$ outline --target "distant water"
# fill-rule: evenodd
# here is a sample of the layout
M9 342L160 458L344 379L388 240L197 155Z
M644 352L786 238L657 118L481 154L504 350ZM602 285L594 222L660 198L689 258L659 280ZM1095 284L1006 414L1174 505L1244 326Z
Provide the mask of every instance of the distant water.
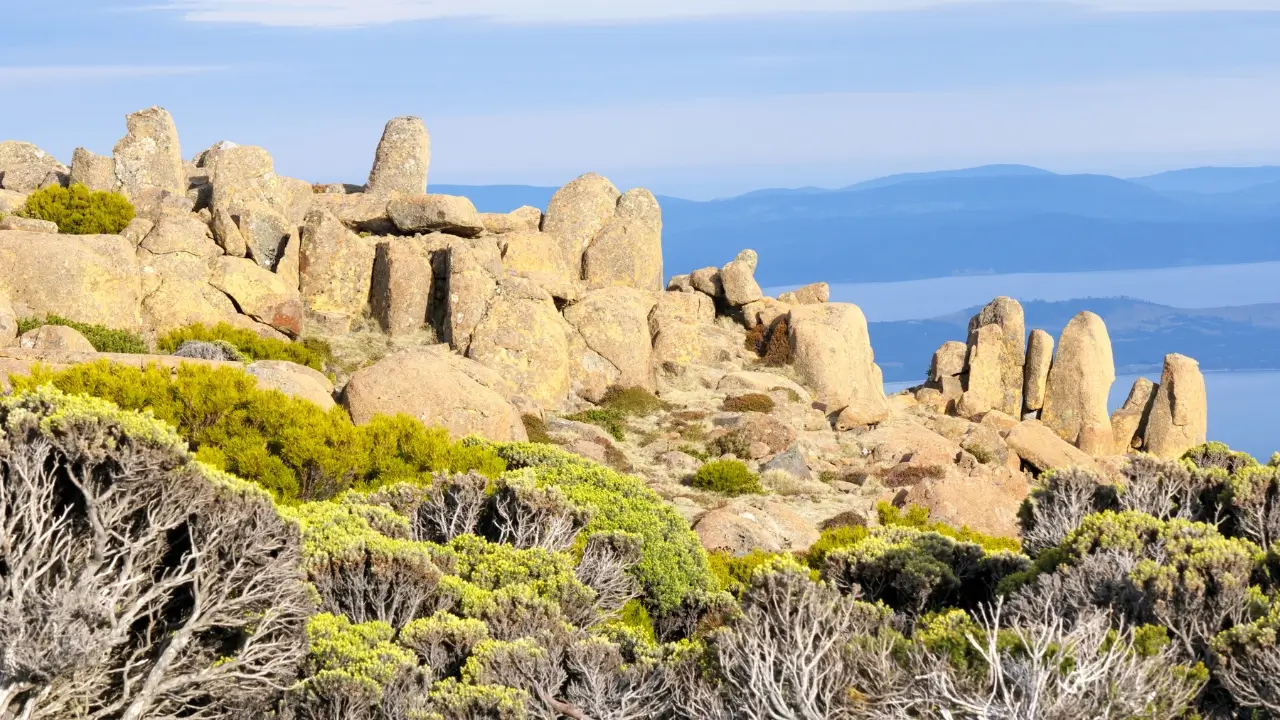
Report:
M884 283L836 284L831 285L832 300L858 304L871 322L932 318L986 303L996 296L1007 295L1024 301L1035 300L1054 301L1093 297L1128 297L1180 308L1206 308L1280 302L1280 262L1172 268L1146 270L1069 273L1032 273L952 277ZM767 293L774 296L795 286L768 288Z
M1245 451L1265 463L1275 451L1280 451L1280 371L1262 371L1258 372L1235 372L1205 373L1209 410L1208 439L1224 442L1234 449ZM1122 405L1138 375L1124 375L1118 377L1108 398L1112 411ZM918 383L886 383L886 393L894 393ZM1145 375L1154 382L1159 380L1159 373Z

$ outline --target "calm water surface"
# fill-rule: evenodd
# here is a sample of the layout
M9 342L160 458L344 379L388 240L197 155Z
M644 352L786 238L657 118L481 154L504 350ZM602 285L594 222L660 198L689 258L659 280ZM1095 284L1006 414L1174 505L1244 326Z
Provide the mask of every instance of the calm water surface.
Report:
M1258 372L1239 372L1205 373L1209 409L1208 430L1209 439L1224 442L1235 449L1248 452L1264 463L1273 452L1280 451L1280 371L1262 371ZM1118 376L1110 394L1110 404L1112 411L1122 405L1138 375ZM886 383L886 393L894 393L918 383ZM1159 381L1159 375L1145 375L1151 381Z

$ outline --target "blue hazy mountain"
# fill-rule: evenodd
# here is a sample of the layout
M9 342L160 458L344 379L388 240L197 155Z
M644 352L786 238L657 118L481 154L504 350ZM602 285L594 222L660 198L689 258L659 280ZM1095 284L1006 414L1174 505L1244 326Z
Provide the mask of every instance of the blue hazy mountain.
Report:
M1224 167L1205 167L1176 170L1130 179L1134 183L1161 192L1213 194L1235 192L1259 185L1280 181L1280 167L1274 166L1232 168Z
M1028 329L1040 327L1057 338L1070 319L1081 310L1096 312L1107 323L1118 373L1159 373L1165 353L1176 352L1196 358L1205 371L1280 369L1280 304L1204 309L1181 309L1125 298L1091 298L1054 302L1035 301L1023 303ZM981 308L973 307L946 316L925 320L872 323L868 325L877 363L882 367L887 382L922 380L932 354L945 341L966 339L968 319Z
M833 282L875 282L973 274L1115 270L1280 260L1280 168L1200 168L1129 180L1103 175L1063 175L1022 165L1000 165L949 171L895 175L839 189L804 188L763 190L710 202L659 197L664 211L664 259L668 275L725 262L743 248L755 248L761 259L756 278L765 286L799 284L821 279ZM555 188L524 186L432 186L433 191L471 196L481 211L504 212L526 204L545 208Z

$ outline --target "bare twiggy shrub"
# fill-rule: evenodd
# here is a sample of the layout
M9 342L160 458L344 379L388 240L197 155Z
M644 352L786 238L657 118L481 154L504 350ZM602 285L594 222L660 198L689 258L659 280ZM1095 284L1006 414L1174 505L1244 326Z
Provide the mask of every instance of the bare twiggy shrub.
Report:
M1251 467L1239 472L1229 478L1225 495L1228 499L1226 511L1231 521L1232 529L1238 534L1256 543L1268 552L1280 537L1280 472L1274 467Z
M1109 550L1087 556L1077 564L1065 566L1054 572L1041 575L1009 597L1003 617L1015 624L1037 622L1054 614L1061 619L1067 628L1071 628L1081 615L1092 617L1100 610L1113 610L1120 616L1132 616L1142 604L1142 594L1130 577L1138 563L1138 558L1129 552Z
M979 614L983 632L969 638L986 672L972 675L956 671L952 666L939 663L912 688L921 695L925 705L938 708L929 717L1024 720L1124 719L1138 717L1162 720L1184 717L1203 682L1174 664L1174 655L1165 649L1150 655L1135 647L1133 635L1128 630L1113 631L1107 616L1101 612L1079 617L1071 628L1062 618L1048 616L1038 623L1000 631L1000 607Z
M1029 555L1034 556L1044 550L1057 546L1088 515L1101 509L1099 494L1099 478L1089 471L1078 468L1068 468L1043 474L1030 496L1024 503L1020 513L1020 522L1024 551Z
M1208 515L1213 510L1205 504L1205 496L1212 488L1213 482L1206 473L1191 471L1181 463L1165 460L1149 455L1137 455L1129 458L1122 470L1125 480L1118 496L1119 509L1140 511L1161 519L1182 519L1195 521L1214 522Z
M415 540L446 543L461 535L475 533L488 501L485 490L489 480L476 472L450 475L437 475L417 506L412 525Z
M639 596L640 586L630 573L640 559L641 542L638 536L620 532L592 534L587 540L582 557L575 570L576 577L582 583L596 592L595 606L603 616L615 615L629 600Z
M1249 624L1243 624L1221 634L1214 642L1215 659L1214 666L1214 678L1228 691L1235 702L1244 707L1263 711L1270 717L1280 716L1280 643L1277 638L1280 627L1280 608L1273 607L1267 616Z
M555 487L537 488L531 477L510 476L504 478L491 498L487 533L493 541L513 545L519 548L540 548L553 551L561 551L570 548L577 534L589 522L590 514L569 501L561 490Z
M106 402L45 389L0 401L0 677L0 716L28 720L77 718L123 720L257 716L293 677L304 652L303 625L311 609L299 569L298 530L278 517L269 497L245 483L193 463L175 432L143 415L121 412Z

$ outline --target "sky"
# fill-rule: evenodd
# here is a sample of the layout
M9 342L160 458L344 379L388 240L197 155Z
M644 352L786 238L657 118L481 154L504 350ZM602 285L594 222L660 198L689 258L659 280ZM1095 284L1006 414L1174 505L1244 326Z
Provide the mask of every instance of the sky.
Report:
M662 194L702 199L767 187L842 186L884 174L1017 162L1063 172L1101 172L1129 176L1194 165L1280 165L1280 0L1089 0L1082 2L967 0L484 0L62 0L3 0L5 32L0 57L0 138L31 141L67 162L77 145L107 154L123 132L126 113L156 104L174 113L186 157L222 139L270 149L279 172L317 182L364 182L383 124L394 115L420 115L433 133L432 183L560 185L585 171L601 172L622 187L647 186Z

